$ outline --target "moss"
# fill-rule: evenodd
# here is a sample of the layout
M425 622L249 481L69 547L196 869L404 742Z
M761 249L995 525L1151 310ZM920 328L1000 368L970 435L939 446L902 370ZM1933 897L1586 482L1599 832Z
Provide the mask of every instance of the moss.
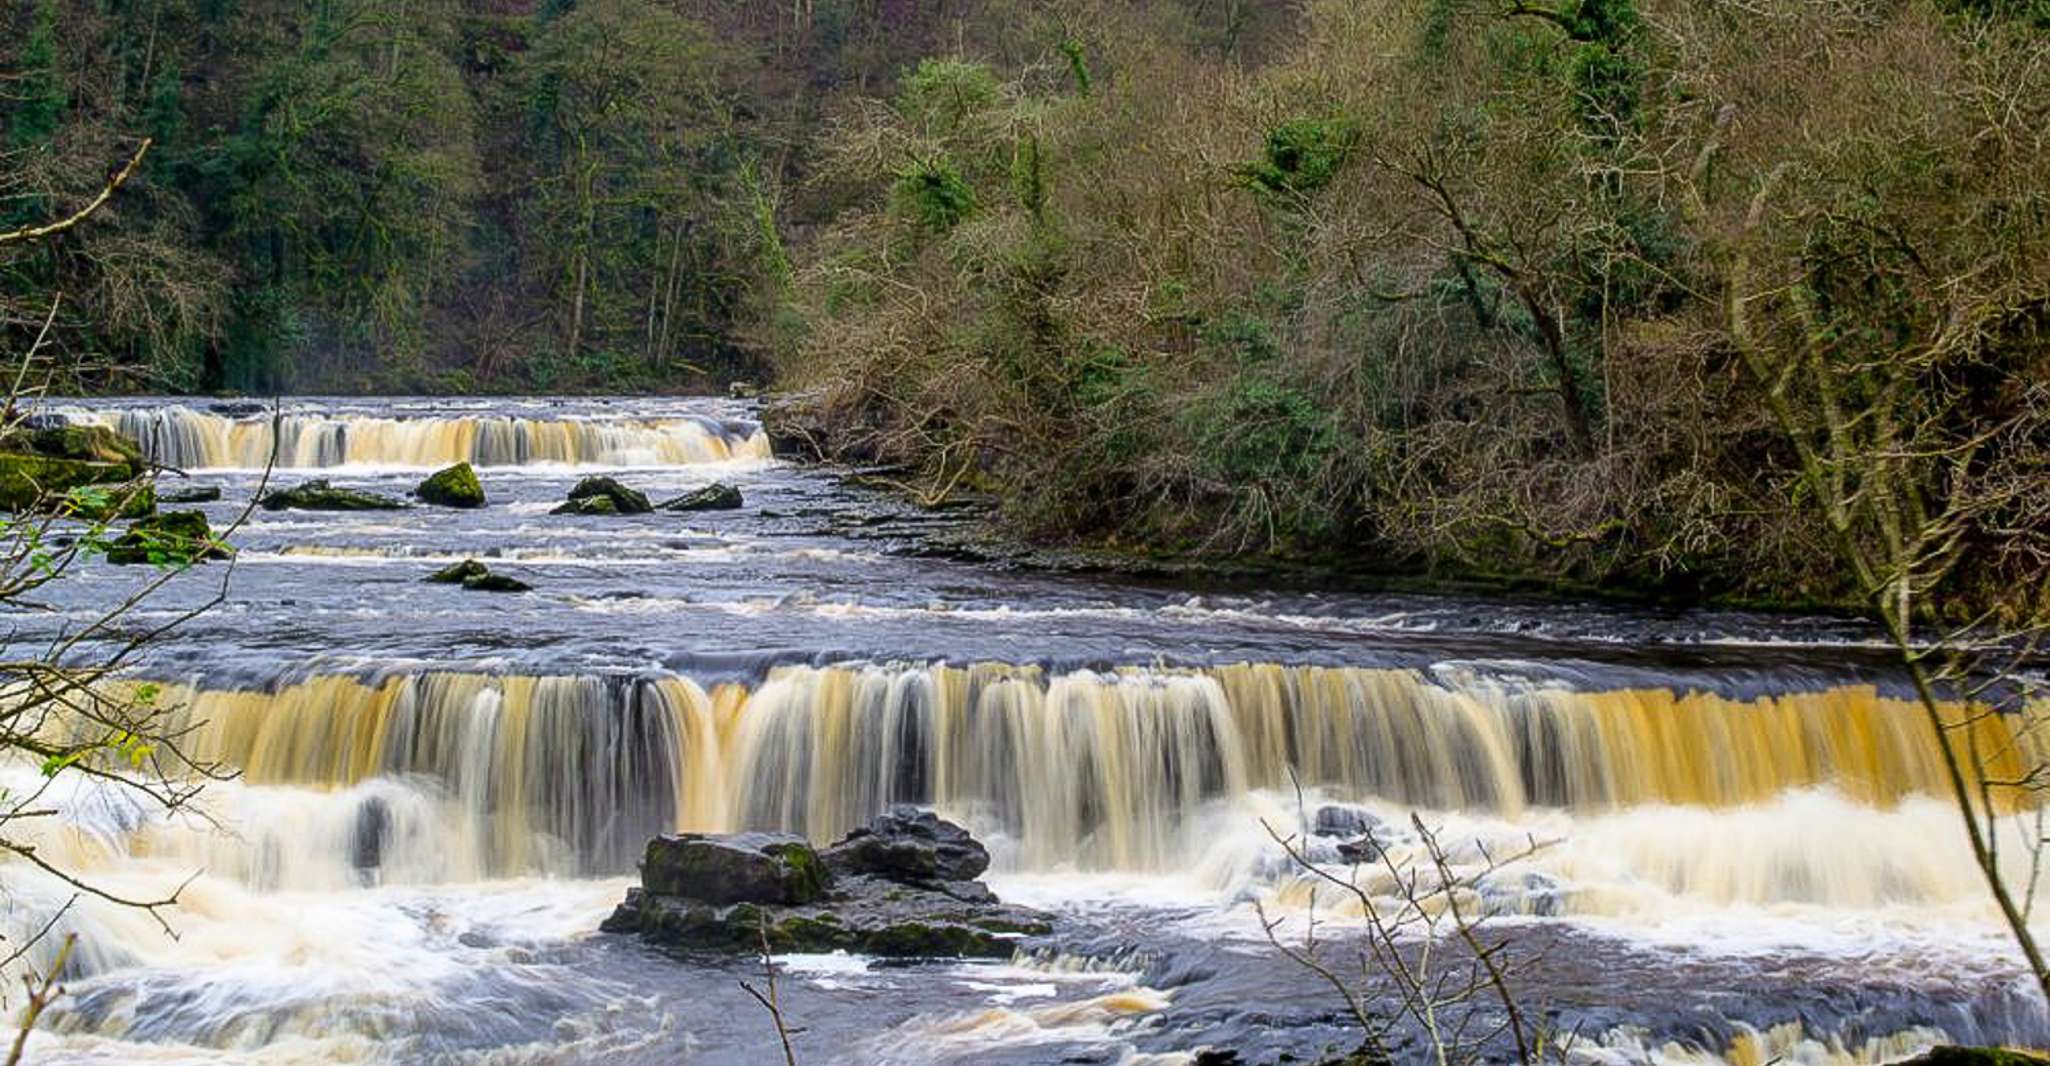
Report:
M1942 1046L1933 1049L1921 1056L1904 1062L1900 1066L2050 1066L2050 1059L2034 1053L2009 1049L1948 1046Z
M420 500L429 504L457 508L477 508L485 506L486 498L481 483L472 465L466 461L440 470L424 480L416 487L415 494Z
M1303 195L1313 192L1329 184L1357 147L1360 137L1359 125L1348 117L1296 119L1276 127L1267 134L1260 158L1239 168L1239 177L1251 188L1269 194Z
M80 489L125 480L134 474L132 467L125 463L111 463L20 452L0 452L0 509L17 512L27 511Z
M227 557L231 552L215 539L204 513L197 511L178 511L159 514L134 522L124 534L109 547L106 558L109 562L123 565L144 564L180 566L200 561Z
M466 559L440 569L422 580L429 583L462 584L474 577L481 577L489 573L484 564L474 559Z
M143 518L155 513L158 501L153 484L146 482L133 482L124 484L94 485L72 490L65 495L58 508L59 513L88 521L97 522Z

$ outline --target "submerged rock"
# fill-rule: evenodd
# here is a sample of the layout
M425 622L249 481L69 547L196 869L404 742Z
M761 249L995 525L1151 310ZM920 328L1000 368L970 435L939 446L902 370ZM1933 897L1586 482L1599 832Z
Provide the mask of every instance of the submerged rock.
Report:
M1313 833L1318 836L1329 837L1355 838L1366 835L1380 825L1380 820L1363 808L1348 804L1330 804L1318 808L1314 816Z
M504 592L522 592L531 591L532 586L520 580L505 575L486 572L464 578L461 583L462 588L468 591Z
M886 814L821 853L801 838L785 834L684 834L651 840L643 865L642 882L600 927L610 933L636 932L651 942L694 950L749 954L760 952L765 938L771 952L844 950L872 955L907 957L1010 957L1018 937L1051 932L1049 915L1000 902L976 877L988 866L988 852L961 828L915 809L901 808Z
M259 502L267 510L297 509L302 510L333 511L398 510L408 507L403 501L377 493L332 486L327 479L312 479L289 489L277 490L265 494Z
M566 503L554 509L551 514L600 515L633 514L649 513L654 509L646 495L623 485L614 478L603 476L592 476L581 479L570 492Z
M486 498L480 481L471 463L464 461L438 471L418 484L414 495L426 504L456 508L477 508L485 506Z
M216 485L204 485L159 492L157 501L161 504L189 504L219 501L222 497L222 489Z
M111 564L128 565L151 563L173 565L231 557L232 551L215 540L205 514L198 511L173 511L159 514L138 520L107 549L106 558Z
M729 510L743 507L743 498L739 488L720 482L715 483L676 497L657 505L659 510L670 511Z

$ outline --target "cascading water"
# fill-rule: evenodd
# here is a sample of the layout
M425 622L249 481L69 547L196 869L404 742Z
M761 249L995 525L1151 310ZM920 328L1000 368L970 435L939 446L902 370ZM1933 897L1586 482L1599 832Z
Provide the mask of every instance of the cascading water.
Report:
M769 458L768 442L756 429L701 416L658 419L529 417L509 414L430 414L411 418L291 412L277 417L219 415L171 405L122 410L108 417L87 413L82 417L109 424L136 440L149 460L178 470L260 469L273 460L282 468L361 466L433 467L463 461L489 467L537 464L655 466Z
M9 862L0 931L17 940L53 915L80 938L70 985L31 1046L49 1061L759 1061L770 1035L728 974L589 933L624 889L647 837L668 830L782 829L829 841L896 802L931 805L990 844L1000 894L1072 915L1081 933L1007 967L879 969L846 959L791 960L786 990L803 1062L1034 1063L1075 1055L1140 1062L1210 1043L1314 1055L1349 1036L1313 982L1261 945L1250 903L1293 922L1313 913L1341 936L1358 909L1286 862L1268 833L1301 834L1322 805L1342 805L1398 863L1422 854L1408 819L1421 815L1466 867L1539 840L1542 853L1480 886L1484 904L1551 945L1541 984L1586 1036L1579 1063L1882 1062L1942 1040L2050 1042L2050 1019L2023 986L1964 848L1930 725L1854 628L1834 624L1387 596L1205 593L941 562L931 523L819 472L767 462L764 438L733 403L556 401L290 403L277 427L278 462L396 495L430 466L465 458L484 468L488 508L343 515L259 512L240 527L227 600L142 649L123 685L153 677L184 767L232 771L174 815L100 781L0 765L0 786L53 812L22 824L22 843L120 897L152 900L186 882L167 938L153 918ZM206 510L219 528L236 518L274 444L269 416L139 401L66 411L134 431L154 457L224 491ZM747 500L741 511L586 518L548 514L588 464L656 496L736 482ZM136 570L92 564L50 587L51 610L8 618L19 640L57 641L133 590ZM1995 781L2020 775L2041 747L2013 716L1955 714ZM509 597L421 583L431 569L473 556L536 587ZM225 570L216 563L174 580L135 625L208 602Z

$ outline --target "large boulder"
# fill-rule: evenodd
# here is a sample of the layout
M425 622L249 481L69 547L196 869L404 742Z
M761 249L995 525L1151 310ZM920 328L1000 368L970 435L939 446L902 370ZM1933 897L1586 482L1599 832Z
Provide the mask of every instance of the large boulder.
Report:
M517 593L531 591L532 585L507 575L487 572L466 577L460 584L465 591L477 591L507 593Z
M487 566L475 559L466 559L446 566L422 579L429 583L454 584L459 585L474 577L482 577L489 573Z
M770 833L748 833L728 835L687 833L657 837L648 843L641 869L643 889L650 894L680 896L711 904L743 903L805 904L822 896L830 877L815 851L799 836Z
M365 511L405 509L408 505L401 500L373 492L333 486L327 479L312 479L288 489L275 490L265 494L259 502L266 510Z
M107 426L58 424L22 426L0 433L0 510L19 512L47 508L88 486L120 484L143 476L148 467L135 443Z
M160 504L190 504L219 501L223 495L221 487L216 485L202 485L160 491L157 498Z
M650 841L641 881L601 927L605 932L635 933L652 942L698 951L755 954L766 943L772 952L850 952L893 957L1011 957L1020 938L1051 933L1051 917L1038 911L1001 903L982 883L969 879L987 867L987 852L959 827L913 809L894 810L820 854L797 836L761 833L729 835L687 834Z
M898 807L875 818L868 827L858 828L823 853L827 866L837 874L868 874L906 883L973 881L986 871L991 860L987 850L962 827L941 819L930 812L911 807Z
M603 476L590 476L582 479L571 489L566 503L554 509L552 514L605 515L651 513L653 508L646 495L623 485L614 478Z
M482 485L472 465L465 461L438 471L419 483L415 490L416 497L426 504L456 508L477 508L485 506L486 500Z
M678 496L657 505L658 510L677 512L738 509L743 506L743 499L740 489L722 482L716 482L710 485Z
M233 552L215 539L204 513L197 511L166 512L138 520L107 549L106 558L111 563L122 565L147 564L174 565L229 557Z

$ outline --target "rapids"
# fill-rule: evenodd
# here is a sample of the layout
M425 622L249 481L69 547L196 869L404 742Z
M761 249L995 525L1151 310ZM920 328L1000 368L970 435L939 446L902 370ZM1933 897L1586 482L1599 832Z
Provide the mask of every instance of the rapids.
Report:
M1521 991L1574 1032L1581 1063L1880 1062L1943 1041L2050 1043L2050 1019L2025 986L1942 801L1935 744L1865 633L1843 622L1533 602L1175 585L945 559L965 531L823 470L774 462L745 404L710 400L306 401L263 412L135 401L52 405L64 417L120 425L158 461L225 495L205 508L218 529L236 519L276 446L272 485L306 476L401 495L429 469L464 458L478 464L490 507L363 514L254 513L231 535L240 558L180 574L128 624L143 627L221 595L221 603L142 650L130 671L174 715L183 759L240 771L170 818L89 779L62 778L34 844L114 892L152 898L191 878L165 932L145 914L84 897L58 923L81 937L69 990L31 1043L37 1061L761 1062L773 1057L774 1031L736 983L755 969L669 959L636 942L590 932L627 883L646 837L669 829L778 828L829 840L895 801L932 805L991 844L999 893L1067 916L1057 944L1004 965L885 966L845 957L780 959L801 1062L1182 1062L1200 1046L1235 1047L1256 1063L1350 1045L1337 998L1264 944L1252 906L1343 939L1360 919L1291 868L1267 831L1298 832L1322 804L1347 803L1383 823L1393 852L1416 855L1409 814L1420 811L1463 864L1540 840L1547 848L1485 889L1533 959ZM658 498L724 479L748 497L741 511L587 519L547 515L578 476L602 469ZM138 569L88 564L51 588L52 609L7 619L19 647L55 640L147 579ZM7 936L32 933L74 893L17 863L4 866ZM508 597L420 583L433 567L474 555L536 587ZM2034 750L1995 717L1973 722L1986 750ZM35 765L0 767L11 794L37 787Z

